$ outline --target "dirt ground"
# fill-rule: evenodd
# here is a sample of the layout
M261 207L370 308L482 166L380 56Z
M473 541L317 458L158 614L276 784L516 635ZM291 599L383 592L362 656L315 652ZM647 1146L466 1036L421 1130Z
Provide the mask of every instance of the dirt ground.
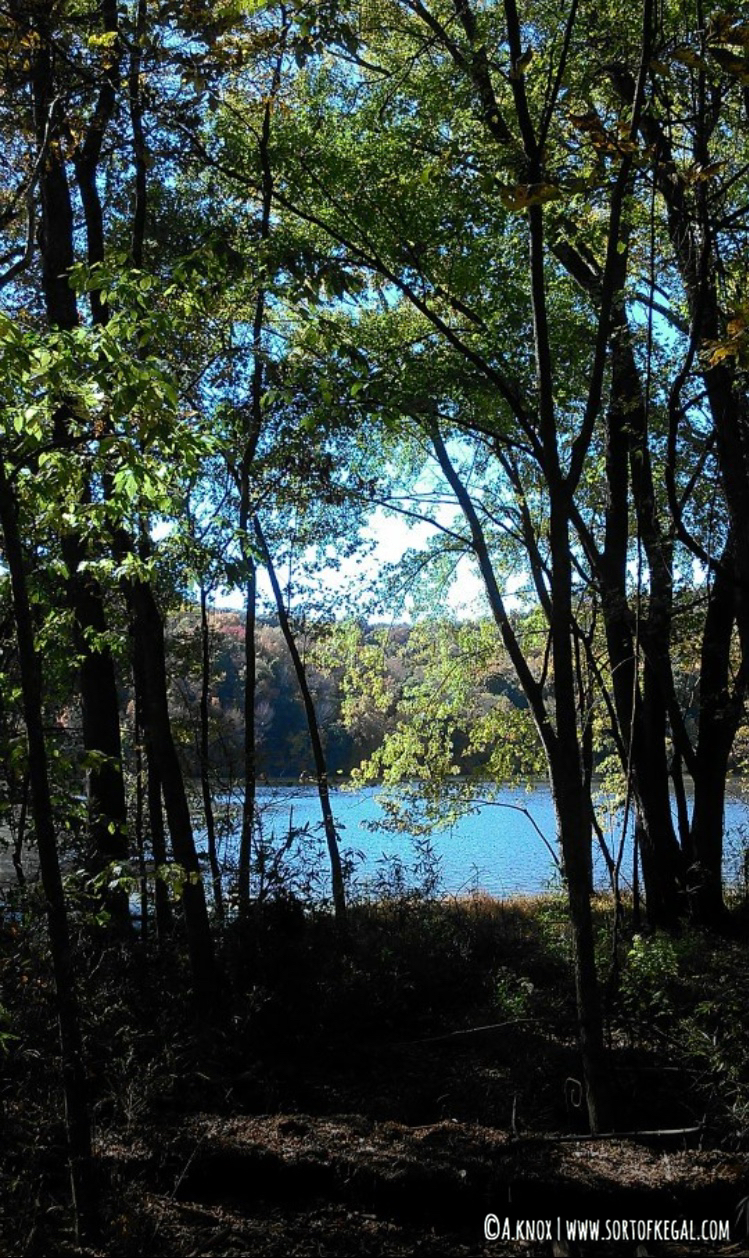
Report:
M177 1128L159 1127L130 1145L111 1145L104 1154L124 1186L123 1209L111 1224L131 1253L133 1219L137 1217L143 1253L184 1255L381 1254L465 1255L543 1253L657 1254L747 1254L747 1235L732 1227L731 1243L708 1244L699 1239L703 1221L735 1221L747 1182L747 1156L716 1151L654 1148L630 1140L560 1142L552 1138L520 1137L492 1128L449 1121L415 1128L353 1115L326 1117L303 1115L224 1119L201 1113ZM691 1219L695 1242L660 1241L653 1222L650 1243L637 1242L648 1220L670 1220L678 1236ZM574 1220L600 1220L601 1235L627 1239L565 1245ZM483 1235L486 1215L495 1215L491 1237ZM148 1183L162 1184L162 1191L147 1190Z
M423 1042L349 1046L346 1057L311 1060L305 1073L279 1057L274 1070L253 1069L230 1080L203 1081L220 1100L220 1112L197 1109L177 1117L170 1105L117 1140L109 1136L100 1151L119 1206L109 1219L107 1253L175 1255L275 1255L740 1254L749 1253L749 1153L710 1146L709 1135L679 1101L682 1078L623 1054L618 1086L630 1092L632 1120L658 1134L589 1140L575 1102L574 1055L521 1023L471 1037L439 1037ZM569 1228L587 1219L601 1228L598 1241L573 1239ZM702 1225L730 1224L730 1238L702 1239ZM199 1099L200 1079L186 1082L186 1096Z

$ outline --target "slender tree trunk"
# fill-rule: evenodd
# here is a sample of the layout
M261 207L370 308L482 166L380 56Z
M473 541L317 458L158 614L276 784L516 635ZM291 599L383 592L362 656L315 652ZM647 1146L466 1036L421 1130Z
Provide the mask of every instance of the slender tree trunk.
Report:
M592 804L581 758L572 641L575 626L570 529L574 497L600 411L613 306L626 276L621 246L626 247L622 225L623 206L632 181L632 160L625 154L620 163L611 200L605 263L601 282L599 319L583 419L563 471L562 445L558 431L553 356L547 299L545 221L543 207L537 203L528 208L529 273L536 384L536 431L540 444L539 463L547 488L549 512L550 589L552 605L550 628L553 669L554 737L544 739L566 877L573 936L579 1037L589 1121L594 1133L607 1123L608 1095L602 1016L597 983L591 905L590 855ZM523 73L511 74L511 93L531 184L544 179L545 132L534 124ZM518 67L524 52L524 40L516 0L503 0L511 64ZM631 125L642 103L642 85L649 56L652 0L643 0L643 58Z
M243 560L247 571L246 594L244 719L244 793L238 879L239 915L245 916L249 907L252 844L255 821L257 778L255 704L257 683L256 666L256 566L248 535L251 511L251 474L263 426L263 396L265 384L265 353L263 343L267 292L262 283L257 291L252 329L253 366L250 405L245 433L239 481L240 501L239 523ZM279 49L263 113L263 119L258 140L258 151L262 180L262 188L258 229L260 241L264 244L270 239L274 183L270 154L271 122L275 100L279 91L288 30L287 12L282 7Z
M343 928L346 918L346 906L343 876L336 829L330 801L327 768L315 707L309 688L305 667L300 655L289 621L280 587L270 553L259 520L254 518L254 531L272 587L282 632L291 657L304 705L316 773L317 786L330 861L333 899L336 922Z
M200 707L200 766L201 782L209 860L211 871L213 892L216 911L219 921L223 922L224 915L221 872L217 853L216 832L210 776L209 709L210 674L210 636L207 609L207 592L204 584L200 585L201 633L201 684Z
M148 896L148 884L145 851L144 818L144 808L145 792L144 788L145 770L142 739L143 733L138 710L138 702L136 696L136 712L134 725L135 759L135 835L140 887L140 934L143 941L147 939L149 931Z
M670 811L669 768L666 753L666 709L659 678L655 676L649 660L644 662L642 685L637 678L636 642L631 628L632 618L622 580L610 581L610 566L605 561L601 571L604 575L602 604L614 699L622 747L624 773L630 773L632 789L637 802L638 821L648 918L653 925L673 926L682 912L683 865Z
M631 484L638 524L649 567L648 613L641 623L641 640L643 649L642 704L637 743L633 748L633 760L644 825L641 852L648 918L653 924L674 926L684 911L684 881L680 847L675 833L671 810L669 768L667 750L667 718L669 697L673 719L682 721L675 702L671 660L671 630L673 615L673 542L663 534L659 523L649 445L649 401L642 391L625 317L622 313L620 338L615 352L623 352L626 372L630 380L624 391L629 403Z
M174 933L174 918L165 876L168 859L164 822L160 780L155 756L146 733L147 781L147 797L149 821L154 862L156 868L154 883L155 913L158 938L162 942Z
M131 48L128 70L128 90L132 137L133 156L135 169L135 193L132 224L131 253L133 264L136 268L142 268L144 260L144 246L147 212L147 145L143 123L143 105L141 87L142 52L146 42L147 26L147 0L138 0L135 35Z
M672 926L684 910L684 868L670 813L668 756L666 746L666 712L671 720L673 739L692 765L691 748L676 698L670 660L670 637L673 599L672 542L659 525L648 441L648 401L634 352L625 309L616 296L612 308L611 386L605 433L607 499L603 550L599 552L591 534L576 512L575 522L599 582L618 731L617 743L623 769L637 804L648 914L651 924ZM630 483L637 514L639 536L644 544L650 572L650 594L647 613L642 619L630 606L627 589L630 530ZM603 273L565 242L554 247L558 258L599 308Z
M449 456L436 424L429 431L439 464L454 493L470 529L474 552L483 578L492 613L530 707L546 755L557 824L557 833L566 877L573 936L573 957L580 1045L589 1122L594 1132L606 1123L608 1090L601 1009L596 973L591 904L591 824L592 804L586 784L577 731L577 709L571 641L571 572L566 514L560 503L553 503L550 530L556 568L552 585L552 627L554 658L554 691L557 728L553 726L540 685L533 676L514 633L497 582L481 523L470 497ZM553 497L559 487L549 486Z
M668 234L686 293L694 332L687 367L695 360L697 347L722 338L725 325L725 306L721 299L719 287L724 268L718 249L719 234L705 223L706 209L704 195L694 200L678 175L671 137L659 116L659 108L655 104L639 116L642 135L654 156L654 177L667 209ZM735 579L735 614L744 664L749 661L749 399L740 362L725 359L717 363L703 359L702 373L716 440L715 446L731 529L731 562ZM700 161L709 162L710 139L717 122L712 111L703 109L696 116L695 152L700 152ZM686 367L672 395L670 446L674 447L680 415L679 396L688 374ZM624 100L632 93L628 77L613 73L612 82ZM685 541L685 531L675 493L670 492L677 534ZM665 476L673 491L674 464L670 457Z
M727 565L722 565L714 575L709 595L700 664L699 716L693 812L689 848L689 889L693 916L701 925L719 927L726 917L722 889L722 876L725 788L729 756L743 711L747 667L742 663L732 683L730 676L730 656L737 598L737 590ZM733 543L730 538L725 551L726 559L731 555Z
M573 952L580 1044L588 1115L591 1131L596 1132L605 1127L608 1116L608 1077L605 1065L602 1013L597 979L591 901L592 890L591 869L591 822L592 802L586 789L577 726L577 705L572 654L571 629L573 621L569 518L562 489L551 482L549 486L550 504L549 536L552 564L552 625L553 685L556 720L556 741L547 751L560 846L563 856L573 934Z
M639 931L641 924L641 906L640 883L640 860L642 824L638 813L635 824L633 840L632 886L633 908L632 922L634 931Z
M684 914L684 875L680 847L674 831L669 784L669 768L666 749L667 727L665 706L658 681L652 677L647 659L644 668L642 709L635 763L637 791L641 805L643 825L640 845L647 918L651 925L673 927Z
M724 924L726 912L723 896L722 872L723 836L725 813L725 783L730 746L717 740L700 761L701 774L695 786L695 794L691 836L691 843L694 859L689 871L689 888L692 914L695 921L704 926L719 928Z
M30 784L28 770L24 775L18 827L15 838L12 857L18 883L22 887L26 885L26 877L23 865L23 850L26 833L26 825Z
M726 312L719 290L724 267L719 254L719 239L704 190L695 198L679 177L669 120L663 123L658 101L640 115L639 126L654 159L653 175L667 210L668 233L688 301L692 326L691 343L685 363L671 390L669 452L665 474L675 534L705 561L711 560L686 530L676 487L676 440L682 416L681 392L691 371L701 369L715 436L715 448L731 530L730 546L721 558L716 580L722 581L729 570L733 576L734 614L741 644L742 664L740 683L725 705L729 712L734 695L739 704L745 696L749 677L749 403L739 360L710 361L707 355L698 355L698 346L721 340L725 332ZM701 728L697 756L685 762L695 781L695 810L692 823L690 880L694 872L699 873L692 904L697 915L714 922L722 915L720 858L722 854L722 785L730 747L726 748L732 715L724 722L717 709L711 710L710 692L719 696L722 682L715 684L706 684L701 709L701 724L706 728L715 720L715 730L705 739ZM713 111L701 107L695 115L694 153L702 164L710 163L710 142L718 120ZM714 670L719 659L721 673L726 659L706 626L701 663ZM629 77L612 69L612 83L625 101L631 99L633 90ZM699 843L702 855L696 862L694 848Z
M61 1052L68 1150L76 1231L79 1245L91 1243L97 1234L93 1177L91 1133L86 1077L72 954L63 884L60 871L50 792L42 713L42 692L40 664L36 651L16 502L0 457L0 526L3 532L5 556L10 573L18 645L24 718L27 733L31 798L42 882L46 904L50 949L55 985Z
M181 866L185 876L182 897L195 998L200 1016L208 1015L217 1008L220 997L220 975L216 964L199 862L194 842L191 818L181 768L172 733L169 712L163 623L149 584L134 580L127 582L125 591L131 615L134 648L142 671L144 714L154 761L160 780L175 860Z
M101 591L96 581L86 572L79 571L79 565L85 557L77 536L69 535L63 539L63 553L69 573L68 588L69 603L74 613L74 636L81 663L79 677L84 750L98 752L103 758L87 770L87 791L90 837L95 865L102 867L112 861L126 859L129 851L126 824L126 801L122 762L119 704L114 666L110 650L103 640L107 627Z
M550 765L550 781L555 807L559 845L563 859L573 937L573 963L578 1019L578 1032L587 1110L591 1132L597 1132L608 1125L608 1075L605 1065L602 1014L595 960L595 944L591 906L590 862L588 854L592 841L589 802L581 789L579 763L575 766L570 755L560 747L560 753Z
M146 776L146 797L151 844L155 869L154 874L154 894L156 927L158 939L161 943L174 932L174 920L167 886L162 872L167 865L168 859L162 805L160 780L151 737L145 715L145 684L143 666L139 651L133 650L133 673L139 726L142 730Z
M239 858L238 885L239 910L242 917L246 916L250 904L252 843L255 821L257 778L256 749L256 726L255 713L257 682L256 647L256 605L257 597L255 559L247 552L244 558L247 568L245 636L244 641L245 666L244 703L244 794Z
M617 306L614 317L616 335L612 348L611 400L606 423L606 465L608 494L604 548L597 564L602 590L602 603L614 697L624 758L623 770L631 775L631 786L637 802L639 832L648 918L653 925L673 926L683 911L683 867L671 816L667 749L667 696L672 689L669 650L673 590L671 570L672 552L671 542L662 536L658 522L648 444L648 409L631 342L625 311ZM630 482L650 572L650 596L647 616L638 623L627 596ZM644 656L640 679L638 653Z

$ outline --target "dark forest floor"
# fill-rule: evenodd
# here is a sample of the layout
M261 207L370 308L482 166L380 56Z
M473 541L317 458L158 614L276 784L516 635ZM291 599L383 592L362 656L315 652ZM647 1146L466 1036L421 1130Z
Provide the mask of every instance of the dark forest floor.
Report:
M313 921L289 905L266 917L241 968L235 956L231 1013L221 1028L197 1033L184 1019L184 999L163 955L124 963L117 993L103 963L91 970L99 997L88 1028L103 1225L101 1255L220 1255L749 1254L749 1061L746 944L741 937L623 935L619 984L608 1005L613 1137L588 1140L580 1093L564 911L560 901L426 903L415 898L356 910L347 948L338 947L328 921ZM41 1049L35 1058L28 1039L8 1049L9 1083L3 1093L7 1141L0 1163L8 1235L2 1253L37 1255L78 1253L70 1238L55 1079ZM27 995L28 981L17 993L30 1035L50 1033L42 995ZM645 1232L646 1220L692 1225L696 1240L663 1240ZM567 1223L600 1220L601 1240L567 1244ZM699 1237L703 1221L731 1223L730 1237L711 1243ZM610 905L598 908L602 968L610 941ZM483 1236L486 1214L497 1216L498 1239Z

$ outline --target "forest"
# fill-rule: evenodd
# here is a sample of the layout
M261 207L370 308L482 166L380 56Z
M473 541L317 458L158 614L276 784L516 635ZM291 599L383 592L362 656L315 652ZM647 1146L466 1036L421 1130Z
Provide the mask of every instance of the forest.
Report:
M16 1254L651 1253L741 1252L749 1231L748 891L726 874L726 783L745 772L749 662L749 25L743 5L692 0L186 0L11 0L0 9L2 180L0 190L0 825L1 1061L0 1224L5 1252ZM381 784L438 822L507 784L544 778L551 794L560 889L545 897L454 896L395 880L375 897L357 896L341 853L333 785ZM264 883L263 788L278 779L312 783L319 803L323 895ZM227 862L217 838L226 793L233 793L234 856ZM617 809L622 845L606 840L602 798ZM593 850L603 852L609 888L594 887ZM601 1222L603 1245L573 1230L584 1219ZM523 1230L541 1208L555 1234ZM631 833L635 864L623 874L624 834Z

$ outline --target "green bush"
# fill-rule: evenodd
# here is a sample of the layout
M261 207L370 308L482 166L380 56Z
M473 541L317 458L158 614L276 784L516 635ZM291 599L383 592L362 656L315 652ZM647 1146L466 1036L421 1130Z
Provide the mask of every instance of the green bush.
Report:
M674 987L679 973L677 952L672 939L660 934L649 936L635 935L626 957L621 984L621 993L623 1004L630 1016L651 1023L660 1019L667 1019L673 1014Z
M510 1020L527 1017L530 1011L531 1003L531 997L534 991L534 983L526 977L519 976L510 968L503 966L496 973L494 986L496 1007L501 1016Z

